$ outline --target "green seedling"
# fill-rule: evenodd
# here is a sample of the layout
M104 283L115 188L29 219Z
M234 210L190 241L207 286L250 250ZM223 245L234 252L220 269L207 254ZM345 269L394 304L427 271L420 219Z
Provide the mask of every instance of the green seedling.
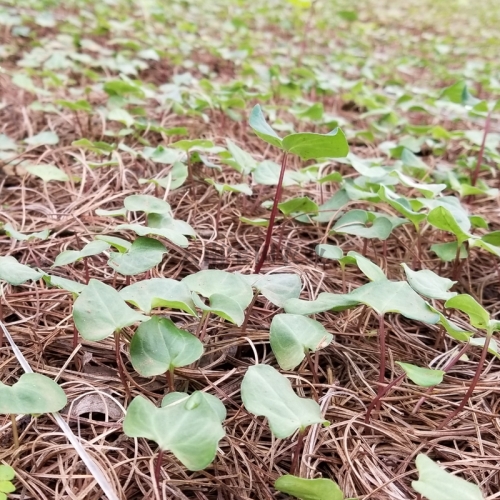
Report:
M72 145L81 149L87 150L96 154L101 155L105 155L107 156L113 152L116 148L115 146L103 141L93 141L83 138L72 142Z
M314 352L327 346L332 342L333 336L319 322L301 315L293 314L278 314L273 317L270 328L270 344L279 366L284 370L293 370L303 361L305 357L311 362L309 353ZM317 374L312 362L310 368L315 380L317 380Z
M99 254L108 250L110 245L104 241L96 240L88 243L79 251L73 250L66 250L60 253L56 258L52 267L57 267L66 265L81 261L83 260L85 272L85 282L88 284L90 277L88 262L87 258Z
M185 236L181 232L167 228L162 228L148 227L138 224L121 224L114 228L118 231L132 231L140 237L145 237L151 235L163 237L181 248L185 248L189 246L189 242Z
M131 309L115 289L97 280L92 279L76 300L73 307L73 320L78 331L85 340L96 342L104 339L114 334L115 344L115 353L118 371L124 388L128 391L120 354L120 330L135 323L148 320L149 318Z
M166 247L159 241L152 238L140 237L135 240L127 251L123 253L117 252L111 253L107 264L114 269L118 273L128 277L148 271L161 263L163 257L167 252Z
M230 139L226 139L226 142L228 149L232 156L232 161L229 163L227 159L225 162L230 164L234 168L240 173L245 176L253 172L257 168L257 163L255 159L247 152L243 150L232 141Z
M203 344L199 339L187 331L177 328L171 320L155 316L141 324L132 338L130 345L130 355L132 364L135 370L140 374L148 377L166 373L170 392L174 392L174 372L176 368L188 365L199 359L203 353Z
M282 191L284 174L286 170L288 154L296 154L303 160L328 157L343 157L348 154L349 148L343 132L337 128L328 134L303 133L289 134L282 139L278 135L265 120L260 105L256 105L251 112L249 123L256 134L264 141L283 150L283 155L279 180L277 186L265 241L261 256L255 267L255 273L259 274L267 256L271 241L274 224Z
M456 500L460 498L462 500L485 500L480 489L477 485L470 483L463 479L446 471L436 463L424 454L419 454L416 459L416 465L420 478L416 481L412 481L412 486L415 491L429 500Z
M337 483L329 479L324 478L310 479L306 479L290 475L285 475L278 478L274 484L275 489L281 492L295 497L301 500L344 500L344 495Z
M406 275L407 280L411 287L419 294L429 298L443 300L447 300L458 294L455 292L450 292L449 290L456 282L439 276L435 273L429 270L412 271L404 262L402 266Z
M473 393L476 386L479 381L480 375L483 368L492 338L494 332L500 330L500 321L491 319L489 313L473 298L467 294L460 294L451 298L445 303L445 307L457 309L464 313L468 316L472 326L479 329L486 330L486 336L484 340L481 356L474 376L464 397L456 409L451 412L441 424L439 428L444 428L464 407Z
M14 445L17 449L19 445L19 440L16 421L13 415L24 414L40 415L39 414L56 412L62 409L67 403L67 398L64 392L60 386L50 378L40 374L32 373L24 373L14 385L8 386L0 382L0 414L10 414L11 418L13 430Z
M39 178L43 181L44 185L49 182L53 181L66 182L70 180L69 176L65 172L59 168L53 165L47 164L39 165L29 165L25 167L27 172Z
M17 240L18 241L26 241L30 242L36 240L46 240L49 236L50 232L48 229L38 232L26 234L16 231L10 223L6 223L2 228L8 236Z
M124 198L124 206L128 211L139 212L160 214L171 215L172 211L169 203L161 199L148 195L132 195Z
M158 307L165 308L179 309L184 311L191 315L196 316L195 306L193 302L190 290L185 283L167 278L155 278L147 280L143 280L123 288L119 293L123 300L132 304L146 314L150 314L151 310Z
M164 188L167 192L175 190L183 186L188 176L188 170L187 166L183 163L179 161L175 161L172 166L171 170L166 177L155 179L145 179L143 178L139 179L139 184L153 184L155 187L155 195L157 195L157 188L160 187Z
M97 240L103 241L107 243L121 253L124 253L130 250L132 244L128 241L121 238L111 236L107 235L98 235L94 238Z
M275 274L259 275L255 274L247 275L238 275L260 294L261 294L268 300L277 307L282 308L287 300L293 298L298 298L302 287L302 283L299 275L286 273L277 273Z
M192 226L183 220L179 220L175 219L169 215L163 214L158 214L152 213L147 215L147 223L148 227L152 228L161 229L167 229L175 232L185 236L189 236L196 237L196 233Z
M124 433L130 437L142 437L156 442L160 449L155 470L156 482L159 483L163 455L163 451L171 451L174 455L187 469L195 471L204 469L214 460L219 442L225 435L222 423L226 417L226 409L219 399L207 393L196 391L190 397L187 393L174 392L168 394L163 398L160 409L142 396L138 396L130 403L123 425Z
M15 487L12 481L15 479L15 472L13 468L7 465L0 465L0 500L7 500L7 494L15 492Z
M272 432L277 438L288 438L298 430L298 438L291 469L292 475L298 467L305 431L311 425L316 424L329 425L329 422L322 417L320 406L313 400L298 397L293 390L290 381L271 366L260 364L251 367L247 370L241 385L241 395L244 406L251 413L257 416L263 416L267 418Z

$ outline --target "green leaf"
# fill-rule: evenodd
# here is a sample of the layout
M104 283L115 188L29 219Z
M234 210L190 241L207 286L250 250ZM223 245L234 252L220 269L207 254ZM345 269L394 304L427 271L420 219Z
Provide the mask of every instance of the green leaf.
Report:
M451 321L446 318L443 314L431 307L431 309L438 313L440 317L439 324L443 326L448 334L454 339L460 342L467 342L473 335L473 333L463 329Z
M104 241L96 240L90 242L83 247L81 251L71 250L67 250L60 253L56 258L52 267L64 266L81 260L84 258L96 255L101 253L109 249L109 244Z
M326 134L306 133L301 133L291 134L285 137L282 141L282 147L290 153L296 154L304 160L320 158L334 158L345 157L349 152L349 147L345 136L341 129L337 128Z
M401 263L408 281L410 285L415 291L424 296L430 298L443 300L447 300L458 294L455 292L449 292L449 290L456 282L439 276L435 273L429 270L412 271L405 263Z
M64 182L69 181L69 177L64 171L53 165L47 164L42 164L38 165L30 165L25 167L27 172L40 178L45 182L55 181L59 181Z
M185 139L169 144L174 148L180 149L184 151L189 151L193 149L208 149L214 147L214 143L212 141L203 139L199 139L189 140Z
M127 212L125 207L120 208L112 210L96 209L95 211L96 215L106 217L125 217Z
M196 316L195 308L190 291L186 284L169 278L154 278L147 280L143 280L123 288L119 293L123 300L134 305L146 314L150 313L152 309L159 307L166 308L180 309Z
M30 280L35 282L45 274L41 271L37 271L25 265L21 264L12 256L0 256L0 280L6 281L8 283L15 286L20 285Z
M461 311L468 315L471 325L477 328L484 329L488 328L490 320L490 315L474 298L467 294L460 294L446 301L445 306L447 308L453 308Z
M266 121L262 112L261 106L258 103L252 110L249 120L249 124L256 134L259 137L266 142L283 150L282 140Z
M221 423L225 419L226 411L222 403L216 397L196 390L190 397L184 393L170 393L164 398L161 409L156 407L142 396L137 396L129 406L123 425L124 433L130 437L142 437L155 441L161 449L171 451L187 469L194 471L204 469L214 460L219 442L225 435Z
M319 208L317 204L308 197L297 197L278 204L278 207L283 214L287 216L294 214L307 213L311 213L316 214Z
M210 305L206 305L195 292L192 292L192 298L195 305L197 307L206 313L212 313L238 326L243 324L245 315L242 306L235 300L232 297L216 293L210 295L209 300Z
M293 496L302 500L344 500L343 492L335 482L329 479L324 478L310 479L306 479L290 475L285 475L280 477L276 480L274 485L275 489L283 493Z
M460 104L466 106L474 106L481 102L480 100L471 95L465 82L464 81L460 81L442 90L440 97L445 98L450 101L456 104Z
M7 235L19 241L29 241L38 239L42 240L46 240L50 233L49 229L38 232L28 234L24 234L19 232L14 229L10 223L7 223L3 228Z
M358 305L359 301L351 297L351 294L336 294L325 292L323 292L318 295L317 299L313 301L309 301L298 299L290 299L285 302L284 306L285 312L306 315L314 314L324 312L330 310L337 312L352 308Z
M189 242L184 235L177 231L166 228L159 228L149 227L138 224L121 224L115 227L116 230L130 230L134 232L140 236L144 236L151 235L160 236L172 242L180 247L185 248L189 246Z
M182 186L185 182L188 176L188 170L187 165L179 161L175 161L170 172L166 177L155 179L145 179L143 178L139 179L139 184L151 183L172 191Z
M43 279L46 283L50 285L67 291L75 295L79 295L83 290L86 286L85 284L64 278L56 276L48 275L44 275Z
M4 134L0 134L0 151L16 150L17 148L16 142Z
M292 370L298 366L303 360L307 352L313 352L329 345L333 339L333 335L329 333L319 322L301 315L293 314L277 314L272 320L270 328L270 341L271 347L279 365L284 370Z
M369 259L358 253L353 251L349 251L346 257L344 257L340 262L345 264L354 261L360 270L372 281L388 280L383 270Z
M142 156L153 161L157 163L166 164L171 164L173 165L178 162L181 157L186 155L178 150L170 148L166 148L162 146L158 146L157 148L145 148L142 152Z
M232 156L237 166L238 171L244 175L246 175L250 173L256 168L257 164L256 160L248 153L242 149L229 139L226 139L228 149Z
M177 328L171 320L155 316L141 324L132 338L130 345L130 354L133 367L141 376L156 376L179 367L188 365L199 359L203 353L203 344L197 337L186 331Z
M11 467L7 465L0 465L0 481L11 481L15 479L15 470Z
M418 320L425 323L434 324L439 321L439 316L431 310L427 304L406 282L402 281L395 282L387 280L382 280L369 283L358 288L349 294L349 297L374 309L378 314L382 315L391 312L399 313L408 318Z
M239 219L242 223L260 227L268 227L269 223L268 219L259 218L251 219L244 217L239 217Z
M240 305L243 311L250 303L253 297L253 292L251 286L240 275L218 270L203 270L188 276L182 280L191 290L205 297L210 298L215 294L222 295L231 299Z
M195 237L196 233L194 229L185 221L175 219L169 215L152 213L147 215L147 223L148 227L152 228L163 229L167 229L181 234Z
M92 113L92 108L89 102L85 100L70 101L66 100L56 100L55 103L69 109L73 111L84 111L88 113Z
M147 214L153 213L171 215L171 207L167 202L163 200L150 195L132 195L125 198L124 205L127 210L137 212L144 212Z
M427 215L423 213L419 213L413 210L409 202L406 198L399 198L396 194L389 190L385 186L381 186L378 194L382 200L389 204L393 208L396 210L413 223L417 229L421 221L426 219Z
M98 341L106 338L115 332L120 330L137 322L145 321L149 318L141 314L130 308L115 289L92 278L76 300L73 309L73 317L76 328L84 339L92 341Z
M29 138L25 139L25 141L28 145L37 147L44 145L54 145L58 144L59 140L58 135L54 132L50 131L46 131L38 134Z
M34 373L23 373L16 384L10 386L0 383L0 414L40 414L56 412L62 409L67 403L66 395L60 386L50 378L40 374Z
M293 298L299 298L302 284L299 274L277 273L262 276L254 274L250 275L239 275L248 283L262 294L265 298L278 307L283 307L287 300Z
M429 500L483 500L484 498L478 486L468 482L461 478L447 472L424 454L419 454L416 459L416 465L419 475L419 481L412 481L412 488Z
M266 161L260 162L252 173L254 183L266 185L276 185L279 183L280 171L280 165L267 159ZM283 179L283 187L287 187L301 183L295 178L297 173L290 170L286 170Z
M225 192L234 192L244 194L251 196L253 193L252 189L246 184L225 184L217 183L212 179L206 177L205 181L214 187L220 196Z
M338 260L342 259L344 255L342 249L337 246L329 244L320 244L315 247L315 253L322 258L333 260Z
M437 385L441 383L446 372L439 370L424 368L412 364L395 361L405 372L408 378L417 385L423 387L429 387Z
M322 417L320 406L313 400L298 397L293 390L290 381L271 366L260 364L249 367L241 383L241 395L244 406L251 413L257 416L263 416L267 418L272 432L277 438L286 438L290 436L297 430L303 431L309 426L317 423L325 425L330 424Z
M130 127L135 123L135 119L131 116L129 112L124 109L120 108L116 108L109 111L107 118L110 120L117 121L124 124L128 127Z
M107 243L116 249L121 253L123 253L129 250L132 244L128 241L121 238L111 236L107 235L98 235L94 237L97 240L103 241Z
M159 241L155 239L144 237L138 237L132 244L129 250L125 253L111 253L107 264L117 272L126 276L138 274L149 270L161 263L163 257L167 252L166 247Z
M458 247L457 242L451 242L447 243L433 244L430 248L439 258L445 262L451 262L456 258L457 248ZM468 254L467 250L464 245L461 245L460 250L460 259L466 258Z
M115 149L114 145L112 145L106 142L98 141L91 141L85 138L81 138L72 142L72 146L73 146L89 150L97 154L106 155L112 153Z
M472 236L469 232L470 228L470 222L468 218L458 222L454 215L446 207L438 206L429 212L427 219L430 224L442 230L452 233L456 236L458 243L462 243Z
M348 212L341 217L335 224L332 229L331 233L348 234L358 236L365 238L374 238L384 240L388 238L392 231L393 227L389 219L382 216L380 217L373 217L370 213L363 210L359 210L355 209Z

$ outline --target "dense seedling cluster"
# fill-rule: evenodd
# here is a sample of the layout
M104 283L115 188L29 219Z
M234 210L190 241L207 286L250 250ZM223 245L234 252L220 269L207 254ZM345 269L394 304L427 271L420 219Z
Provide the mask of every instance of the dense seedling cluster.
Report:
M141 498L258 499L295 497L306 500L379 499L478 500L497 496L497 404L500 228L497 171L500 163L498 45L493 36L500 10L466 6L450 7L447 2L362 2L312 0L168 2L153 0L133 6L123 1L53 3L30 0L22 7L10 1L0 7L0 286L0 500L17 491L24 498ZM451 25L465 27L461 40L450 37ZM436 18L447 20L441 32L433 25ZM416 32L399 19L415 19Z

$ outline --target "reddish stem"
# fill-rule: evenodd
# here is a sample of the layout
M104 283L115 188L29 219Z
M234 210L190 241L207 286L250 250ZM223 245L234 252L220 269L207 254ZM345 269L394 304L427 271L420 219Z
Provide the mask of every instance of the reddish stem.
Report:
M158 487L158 490L160 490L160 476L162 463L163 455L163 450L160 449L158 453L157 459L156 461L154 475L155 473L155 480Z
M274 224L278 209L278 204L281 198L283 181L284 175L286 169L288 153L284 151L283 155L281 167L280 174L274 200L265 241L261 256L255 268L254 273L256 274L260 273L262 267L265 262L269 249L271 241Z
M90 277L89 274L89 267L87 258L85 258L83 259L84 263L85 275L85 281L87 285L89 282Z
M175 392L174 375L174 368L170 368L166 373L167 382L168 386L169 392Z
M305 432L305 429L299 431L296 445L294 451L293 460L291 465L290 472L291 475L295 475L297 472L299 465L299 458L302 451Z
M77 347L78 343L78 331L75 324L73 322L73 349L75 349Z
M383 389L372 401L367 410L365 418L365 423L369 423L371 413L376 405L380 402L381 398L387 394L391 388L392 388L403 380L406 374L404 371L401 375L400 375L389 384L383 388Z
M479 175L481 166L483 159L485 147L487 136L489 132L491 120L492 111L491 109L488 113L486 120L485 125L482 141L479 152L477 160L475 169L470 179L471 185L474 186L476 185Z
M492 335L489 331L486 336L485 341L479 362L473 379L470 384L468 389L464 397L458 407L450 413L446 419L442 422L438 428L438 430L445 428L450 421L462 410L468 401L472 394L479 380L486 357L488 349Z
M247 325L252 311L259 294L258 290L256 290L252 299L252 300L247 308L245 316L244 321L241 327L241 332L243 335L246 331Z

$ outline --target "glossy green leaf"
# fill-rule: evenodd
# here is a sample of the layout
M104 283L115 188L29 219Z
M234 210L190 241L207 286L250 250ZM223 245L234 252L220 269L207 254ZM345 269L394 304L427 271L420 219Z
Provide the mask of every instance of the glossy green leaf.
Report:
M194 471L204 469L214 460L219 441L226 435L221 424L225 418L226 411L222 403L215 397L204 392L196 391L190 396L184 393L170 393L162 400L162 407L158 408L152 403L141 396L135 397L128 409L123 425L124 433L130 437L142 437L155 441L163 451L171 451L186 468Z
M430 248L439 258L445 262L449 262L453 261L456 257L458 247L457 242L451 242L447 243L432 244ZM466 258L468 254L467 250L464 245L461 245L459 255L460 259Z
M381 186L378 194L383 201L387 202L390 206L396 210L413 223L415 227L418 227L421 222L426 219L427 215L423 213L420 213L414 210L406 198L399 197L394 193L388 190L385 186Z
M0 256L0 280L6 281L8 283L15 286L20 285L28 281L36 281L41 278L44 274L42 271L37 271L25 265L21 264L13 256Z
M443 326L448 334L457 341L462 342L467 342L474 335L472 332L465 330L444 316L443 314L431 307L431 309L438 313L440 317L439 324Z
M483 500L484 498L478 486L468 482L461 478L446 471L436 463L425 455L419 454L416 459L416 465L419 475L418 481L412 481L412 488L429 500Z
M143 237L138 237L132 244L129 250L125 253L111 253L107 264L117 272L126 276L135 275L149 270L161 263L163 257L167 252L166 247L159 241L155 239Z
M447 300L456 295L456 292L450 292L449 290L456 282L439 276L432 271L428 270L412 271L405 263L401 263L402 266L405 272L407 280L410 285L415 291L424 296L430 298L443 300Z
M124 239L107 235L98 235L94 238L97 240L104 241L117 250L121 253L123 253L129 250L132 244L132 243Z
M271 127L267 122L262 112L261 106L257 104L252 110L249 120L249 124L256 134L259 137L266 142L283 150L282 141L278 135Z
M171 215L171 207L167 202L163 200L150 195L132 195L125 198L124 205L127 210L137 212L144 212L147 214L154 213Z
M15 470L11 467L10 466L1 464L0 467L0 481L11 481L16 478L15 477Z
M104 241L94 240L85 245L80 251L72 250L67 250L60 253L56 258L52 267L64 266L81 260L88 257L92 256L97 255L109 249L109 244Z
M446 301L445 306L447 308L453 308L461 311L468 315L471 325L477 328L486 329L490 321L490 315L474 298L467 294L460 294Z
M0 414L42 414L60 411L67 403L67 398L64 392L60 386L50 378L40 374L34 373L24 373L14 385L8 386L0 382Z
M437 385L441 383L446 372L439 370L432 369L420 367L412 364L400 362L396 361L396 362L405 372L407 377L413 382L417 385L423 387L429 387Z
M3 228L6 234L11 237L19 241L30 241L38 239L42 240L46 240L51 232L48 229L38 232L26 234L16 231L10 223L7 223Z
M172 242L182 248L185 248L189 246L189 242L185 236L181 232L166 228L156 228L142 225L138 224L121 224L115 227L117 231L121 230L125 231L129 230L134 232L139 236L143 237L151 235L158 236L162 237Z
M383 270L369 259L358 253L353 251L349 251L346 257L341 260L341 263L347 264L352 261L356 263L360 270L372 281L388 280Z
M459 222L450 211L446 207L439 206L430 211L427 217L428 222L432 225L440 229L454 234L460 244L467 240L471 236L469 232L470 228L470 221L467 219Z
M131 303L145 313L149 314L152 309L159 307L165 308L180 309L196 316L195 308L190 291L186 284L169 278L153 278L146 280L142 280L124 288L119 292L120 296L127 302Z
M278 204L279 210L285 215L289 216L293 214L305 213L309 213L316 214L318 211L318 205L308 197L297 197Z
M271 366L260 364L249 367L241 383L241 395L244 406L251 413L257 416L263 416L267 418L272 432L277 438L286 438L292 435L297 430L303 430L312 424L330 424L322 417L320 406L314 400L298 397L293 390L290 381Z
M277 274L258 275L254 274L250 275L239 275L248 283L262 294L265 298L278 307L283 307L285 303L288 299L299 297L302 285L301 280L299 275L290 273L275 273Z
M200 297L194 292L192 292L192 298L196 307L207 313L212 313L238 326L243 324L245 315L244 310L238 302L229 296L216 293L209 296L209 305L206 305Z
M277 314L272 320L270 328L270 341L271 347L279 365L284 370L292 370L298 366L303 360L307 352L312 352L325 347L330 344L333 339L333 335L329 333L319 322L301 315L293 314Z
M334 158L345 157L349 152L349 147L345 136L341 129L337 128L327 134L307 133L308 132L291 134L283 138L281 147L290 153L298 155L304 160L322 158Z
M324 478L310 479L306 479L290 475L285 475L280 477L276 480L274 485L275 489L281 492L295 497L301 500L344 500L343 493L337 484L332 480Z
M199 339L187 331L177 328L171 320L154 316L151 319L141 324L132 338L130 345L130 356L133 367L141 376L156 376L179 367L188 365L199 359L203 353L203 344Z
M365 238L374 238L384 240L388 238L392 231L393 227L389 219L382 217L371 217L370 213L363 210L351 210L342 216L335 224L332 229L331 233L348 234L358 236Z
M99 341L126 327L138 322L146 321L148 317L141 314L130 308L115 289L95 279L91 279L74 303L73 312L73 317L76 328L84 339L92 341Z

